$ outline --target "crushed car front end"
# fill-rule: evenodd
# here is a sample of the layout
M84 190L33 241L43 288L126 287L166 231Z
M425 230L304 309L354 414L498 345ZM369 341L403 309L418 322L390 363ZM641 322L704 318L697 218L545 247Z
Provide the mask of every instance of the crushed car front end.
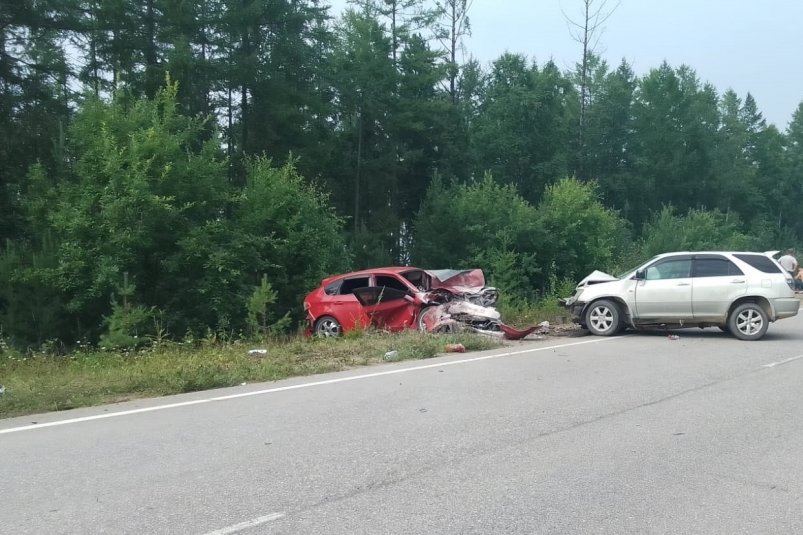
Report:
M559 299L560 304L569 311L574 322L582 324L586 306L595 299L605 295L615 295L620 293L619 284L622 281L616 277L600 271L595 271L579 282L573 295L565 298Z

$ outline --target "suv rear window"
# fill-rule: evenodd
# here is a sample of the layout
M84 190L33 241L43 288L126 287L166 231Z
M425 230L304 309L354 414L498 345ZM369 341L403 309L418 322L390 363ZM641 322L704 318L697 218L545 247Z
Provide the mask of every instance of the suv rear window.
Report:
M735 257L743 261L759 271L766 273L783 273L780 267L771 259L765 255L755 254L734 254Z

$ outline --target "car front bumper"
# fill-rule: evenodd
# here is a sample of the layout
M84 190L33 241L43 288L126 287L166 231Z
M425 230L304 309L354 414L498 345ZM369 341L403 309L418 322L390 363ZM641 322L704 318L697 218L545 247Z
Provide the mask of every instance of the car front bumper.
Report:
M572 318L575 323L582 323L582 315L585 308L586 303L576 301L572 298L566 298L564 299L559 299L559 304L567 310L570 314Z

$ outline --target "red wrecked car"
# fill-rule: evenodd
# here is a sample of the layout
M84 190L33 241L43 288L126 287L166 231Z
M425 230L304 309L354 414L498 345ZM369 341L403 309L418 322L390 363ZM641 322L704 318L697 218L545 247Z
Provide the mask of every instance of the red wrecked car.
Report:
M306 296L304 303L308 324L308 333L324 336L338 336L345 332L370 326L392 331L414 328L429 332L449 332L461 329L466 329L500 335L510 339L521 339L538 328L518 330L503 324L495 307L499 292L494 288L485 286L484 274L480 269L462 270L427 270L411 267L385 267L354 272L324 279L319 287Z

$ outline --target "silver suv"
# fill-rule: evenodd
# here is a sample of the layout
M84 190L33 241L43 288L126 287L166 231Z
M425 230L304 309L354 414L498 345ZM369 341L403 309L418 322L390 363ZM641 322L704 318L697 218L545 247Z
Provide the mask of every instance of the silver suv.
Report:
M678 328L683 327L717 327L743 340L758 340L764 336L770 322L797 315L800 302L795 295L792 277L771 257L776 252L675 252L658 255L645 263L617 277L596 271L580 282L574 295L561 301L571 312L575 320L595 335L611 336L628 327L636 329L654 327Z

